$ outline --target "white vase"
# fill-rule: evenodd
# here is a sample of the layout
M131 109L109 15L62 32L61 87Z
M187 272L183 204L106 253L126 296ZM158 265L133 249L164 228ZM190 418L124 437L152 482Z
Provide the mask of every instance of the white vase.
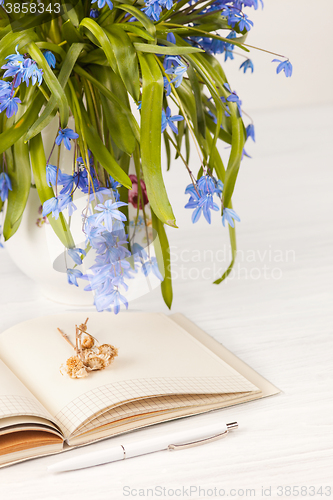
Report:
M69 305L86 307L93 305L93 293L83 290L88 281L78 279L78 287L68 284L66 271L67 267L74 267L74 263L68 256L64 247L54 232L46 217L42 218L41 209L41 204L36 188L31 188L27 204L19 229L4 245L12 259L22 272L41 285L42 293L48 298L54 301ZM85 236L82 231L82 218L81 214L86 205L86 195L77 192L75 199L76 210L71 218L70 230L77 248L85 248ZM129 281L129 289L125 294L128 301L144 295L161 284L155 276L146 277L139 271L134 279ZM58 121L54 120L43 132L43 141L46 157L49 155L58 130ZM63 172L72 173L73 151L67 151L62 145L60 157L60 167ZM84 260L82 272L86 271L94 262L93 252L89 252ZM56 164L58 154L55 150L50 160L50 164ZM139 228L137 234L141 231L142 240L144 240L146 232ZM136 210L129 206L131 214L136 214ZM68 126L74 129L74 123L70 122ZM154 255L152 244L149 251ZM145 246L144 241L141 246Z

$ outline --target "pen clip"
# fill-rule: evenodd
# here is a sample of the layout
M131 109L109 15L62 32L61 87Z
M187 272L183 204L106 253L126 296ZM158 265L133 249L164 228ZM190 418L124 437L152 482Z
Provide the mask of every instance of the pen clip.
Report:
M227 424L227 428L228 429L223 432L207 438L205 438L187 443L179 444L172 444L168 445L168 450L171 451L176 451L193 447L208 443L224 438L229 432L229 430L234 429L238 427L238 423L234 422L230 424Z

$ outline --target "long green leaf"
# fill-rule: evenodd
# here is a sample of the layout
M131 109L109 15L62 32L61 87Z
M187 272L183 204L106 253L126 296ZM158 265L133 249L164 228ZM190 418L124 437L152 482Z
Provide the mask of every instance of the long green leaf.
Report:
M87 112L82 104L80 108L82 115L82 125L88 145L94 156L101 164L108 173L116 180L129 189L133 187L130 179L126 173L121 168L110 153L103 143L96 130L91 124Z
M119 28L123 29L128 32L132 33L137 36L147 40L154 43L155 41L154 37L152 36L147 32L142 29L132 25L132 23L119 23Z
M20 119L16 122L14 126L4 131L0 136L0 154L4 152L21 138L28 130L36 120L41 107L44 101L44 96L40 93L38 93L34 100L31 103L28 109Z
M190 47L166 46L149 44L141 43L134 43L134 48L138 51L146 53L160 54L175 55L182 55L186 54L203 52L202 50L195 47Z
M80 22L80 30L87 29L97 40L104 52L110 65L114 72L118 71L117 62L113 50L110 40L105 30L98 25L93 19L85 18Z
M231 113L232 127L232 136L231 151L226 172L222 202L224 207L229 207L229 203L230 203L237 177L240 166L245 140L243 128L243 124L241 118L236 115L237 111L237 107L235 103L229 103L229 108L234 108L232 115Z
M71 46L63 62L58 78L59 83L63 89L65 87L75 64L85 44L74 43ZM52 94L44 110L40 116L29 130L26 136L26 140L28 140L36 135L44 129L52 120L55 114L55 110L57 105L57 98Z
M120 75L128 92L137 102L140 98L140 86L138 62L136 52L130 39L126 32L117 26L114 25L106 30L109 38L111 42Z
M161 164L161 115L163 96L163 78L160 68L153 55L149 54L145 55L139 53L139 58L142 75L142 95L141 118L141 141L140 139L142 167L150 204L157 217L163 222L171 226L176 227L175 217L172 210L166 191L162 175Z
M3 233L5 240L8 240L17 230L20 224L25 207L28 199L31 183L31 169L29 157L29 150L28 145L24 143L22 138L14 144L14 152L13 165L11 169L9 162L7 162L12 185L12 191L9 191L8 198L8 203Z
M52 95L56 100L59 110L61 123L61 127L64 128L67 126L69 115L69 108L66 96L63 89L60 84L42 53L35 43L28 44L28 49L30 54L37 63L39 67L43 70L43 76L44 80L50 91Z
M232 259L227 269L223 274L218 280L214 281L214 284L219 284L229 276L234 265L237 253L236 234L236 230L229 225L229 235L232 255ZM209 166L211 170L216 172L218 178L224 183L225 181L225 168L222 161L221 157L215 145L211 153ZM208 144L211 149L212 146L212 139L208 130L206 134ZM232 208L231 200L229 203L229 208Z
M237 254L236 233L235 229L230 226L229 227L229 234L231 247L232 255L232 259L227 269L220 278L214 281L213 283L215 284L219 284L227 278L231 272L234 265Z
M161 284L161 290L164 301L170 310L172 304L173 298L172 280L171 271L171 267L170 250L168 241L164 226L157 216L151 210L152 217L152 221L153 227L157 233L160 245L159 249L158 241L155 244L156 238L154 240L154 246L159 267L160 267L163 275L164 273L164 279ZM160 249L161 248L162 255L160 255Z
M202 99L200 87L197 77L192 65L190 63L187 70L195 100L196 109L197 113L197 118L198 130L205 139L206 130L205 117L203 109Z
M119 112L119 108L116 106L101 93L102 110L112 139L120 149L130 155L133 153L136 144L136 140L128 120L127 116ZM110 68L98 67L93 70L100 82L107 88L120 98L130 112L130 106L126 89L120 77L113 72Z
M115 6L118 9L125 10L123 11L127 12L137 19L141 25L145 28L155 41L156 41L156 28L154 24L142 11L135 7L131 5L121 5L119 4Z
M53 188L49 187L46 181L46 159L41 134L39 134L31 139L29 143L30 155L31 163L34 179L41 203L42 204L46 201L54 196ZM47 217L52 228L63 244L68 248L73 248L75 244L68 225L62 213L57 220L51 214Z
M88 80L104 95L116 106L118 112L124 114L127 118L132 130L135 137L138 142L140 141L140 136L139 127L137 122L132 113L121 101L117 96L102 84L95 78L89 73L79 66L77 64L74 69L76 73L82 76Z

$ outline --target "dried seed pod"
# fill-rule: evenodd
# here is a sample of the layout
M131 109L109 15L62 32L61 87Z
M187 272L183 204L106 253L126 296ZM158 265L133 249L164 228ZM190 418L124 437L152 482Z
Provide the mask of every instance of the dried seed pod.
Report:
M81 345L82 348L85 349L90 349L94 346L95 342L92 336L86 333L84 333L82 338Z
M64 368L68 375L72 378L82 378L87 376L88 375L88 371L87 371L85 366L82 361L78 356L73 356L66 361L66 365Z
M101 344L103 345L99 346L99 353L111 357L109 358L114 359L117 355L118 357L118 349L115 347L109 344Z
M92 356L87 359L86 364L91 370L100 370L105 368L106 366L104 360L97 356Z

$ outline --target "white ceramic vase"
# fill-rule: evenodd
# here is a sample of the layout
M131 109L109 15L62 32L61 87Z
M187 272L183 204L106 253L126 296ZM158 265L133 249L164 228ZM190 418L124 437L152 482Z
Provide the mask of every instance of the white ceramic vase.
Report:
M66 267L74 268L74 263L67 254L66 250L52 229L46 217L42 218L41 209L41 204L36 188L31 188L26 208L18 231L4 245L11 258L22 271L41 286L41 291L46 297L54 301L69 305L86 307L93 305L93 293L83 290L88 283L84 280L78 280L79 287L67 284ZM86 196L78 192L74 200L77 209L71 218L70 229L77 248L85 248L85 236L82 231L82 212L86 205ZM125 294L129 301L148 293L153 289L160 285L160 281L154 276L145 277L140 270L134 279L129 281L129 289ZM43 141L46 157L49 155L58 130L58 121L54 120L43 132ZM60 160L60 167L62 172L71 173L72 169L73 151L68 151L61 145ZM83 273L93 264L94 260L93 252L89 252L81 268ZM146 233L143 229L137 228L136 232L137 236L141 230L142 246L145 246L144 240ZM50 164L56 164L57 151L54 152L50 160ZM136 210L129 206L129 212L136 215ZM74 129L74 123L70 122L68 126ZM154 254L153 246L151 244L150 251Z

